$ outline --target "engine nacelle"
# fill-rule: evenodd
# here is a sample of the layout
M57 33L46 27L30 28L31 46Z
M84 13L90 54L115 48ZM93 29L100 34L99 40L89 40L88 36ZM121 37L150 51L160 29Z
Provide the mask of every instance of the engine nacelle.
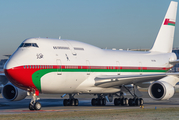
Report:
M167 100L173 96L175 91L174 87L170 84L164 81L158 81L154 82L149 86L148 93L151 98L155 100Z
M3 87L2 92L3 97L8 100L11 101L18 101L24 99L27 95L27 91L20 89L14 86L14 85L10 83L8 84L7 84Z

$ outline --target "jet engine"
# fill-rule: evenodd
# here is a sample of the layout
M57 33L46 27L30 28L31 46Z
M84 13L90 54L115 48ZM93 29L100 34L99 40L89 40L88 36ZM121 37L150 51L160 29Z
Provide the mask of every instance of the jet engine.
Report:
M164 81L158 81L154 82L149 86L148 93L151 98L155 100L167 100L173 96L175 91L174 87L170 84Z
M8 100L11 101L18 101L24 99L27 95L27 91L20 89L14 86L14 85L10 83L8 84L7 84L3 87L2 92L3 97Z

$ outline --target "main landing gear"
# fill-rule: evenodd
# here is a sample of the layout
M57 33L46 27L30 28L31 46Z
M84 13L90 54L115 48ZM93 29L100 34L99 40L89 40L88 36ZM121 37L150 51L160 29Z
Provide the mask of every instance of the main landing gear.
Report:
M115 98L114 101L114 105L117 106L121 106L119 105L124 106L129 106L127 105L132 106L139 106L144 104L142 103L144 103L142 98L136 98L138 97L130 98L130 99L122 97L123 98Z
M114 101L114 105L117 106L121 105L122 106L127 106L128 104L128 99L126 97L125 99L122 92L121 91L119 98L115 98ZM116 96L118 96L117 93Z
M139 92L136 85L134 85L133 92L134 90L133 94L127 87L123 86L133 97L134 98L130 98L128 101L128 105L131 106L140 106L144 104L144 102L142 98L137 98L139 97L135 94L138 92L139 94Z
M129 101L129 106L140 106L144 104L142 103L144 103L142 98L141 98L133 97L135 98L130 98Z
M36 101L40 99L41 98L37 98L37 95L40 94L36 91L37 92L32 92L30 93L32 97L31 100L31 102L29 104L29 110L40 110L41 109L41 105L40 102Z
M75 94L74 95L70 94L69 95L69 99L64 99L63 101L63 105L66 106L78 106L79 102L77 101L79 100L74 98Z
M93 98L91 101L91 105L94 106L105 106L106 104L106 100L103 95L99 94L98 93L98 98Z

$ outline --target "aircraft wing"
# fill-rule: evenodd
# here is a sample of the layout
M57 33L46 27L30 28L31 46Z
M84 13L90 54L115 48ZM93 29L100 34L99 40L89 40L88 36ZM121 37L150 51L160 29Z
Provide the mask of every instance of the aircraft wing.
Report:
M135 84L139 83L152 81L156 81L165 77L169 75L175 75L179 76L179 73L163 73L159 74L154 74L138 75L105 75L97 76L95 79L95 84L96 86L105 87L113 87L122 85Z
M177 64L178 62L179 64L179 59L178 59L174 61L170 61L169 63L173 65Z

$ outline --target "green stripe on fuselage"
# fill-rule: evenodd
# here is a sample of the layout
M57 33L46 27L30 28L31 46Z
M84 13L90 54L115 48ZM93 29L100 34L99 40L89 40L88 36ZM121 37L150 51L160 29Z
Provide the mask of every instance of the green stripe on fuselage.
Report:
M33 72L32 79L32 80L34 84L39 91L41 91L41 77L48 73L53 72L57 72L57 69L41 69L43 70L39 70L34 73Z
M41 77L48 73L53 72L165 72L168 70L146 70L130 69L41 69L43 70L39 70L35 72L32 76L32 80L34 84L39 91L41 91Z

